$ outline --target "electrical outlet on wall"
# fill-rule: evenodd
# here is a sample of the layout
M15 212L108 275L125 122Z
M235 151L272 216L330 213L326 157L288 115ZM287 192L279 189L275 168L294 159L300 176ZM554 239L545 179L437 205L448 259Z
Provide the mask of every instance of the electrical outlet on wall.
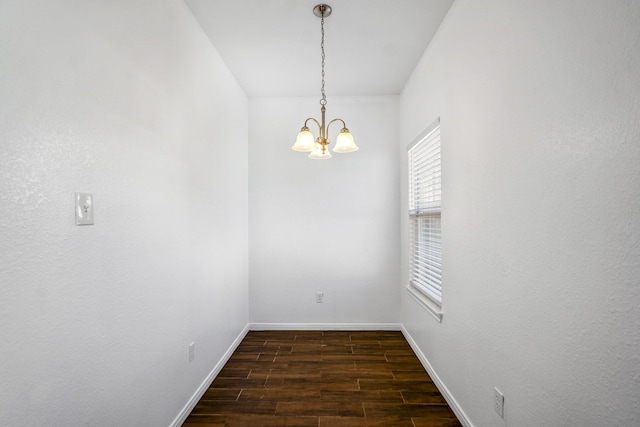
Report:
M316 292L316 303L323 303L324 301L324 292Z
M195 342L191 342L193 343L189 344L189 363L193 362L193 361L195 357Z
M504 396L498 389L494 387L494 408L496 412L500 415L500 417L504 418Z

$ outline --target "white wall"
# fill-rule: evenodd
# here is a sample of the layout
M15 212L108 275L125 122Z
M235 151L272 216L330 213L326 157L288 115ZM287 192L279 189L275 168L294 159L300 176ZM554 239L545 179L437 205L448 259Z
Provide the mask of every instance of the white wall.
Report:
M170 424L248 322L247 210L247 99L181 0L81 1L44 1L10 0L0 4L0 391L0 425L23 426L160 426ZM75 227L73 193L77 191L92 192L95 197L95 226ZM196 361L188 364L188 343L196 341Z
M640 423L640 120L640 3L631 1L478 1L457 0L402 93L399 150L402 157L402 206L406 206L406 145L434 119L441 116L443 169L444 320L440 325L403 292L402 322L473 426L631 426ZM505 417L503 421L493 410L493 386L505 394ZM402 283L406 283L407 256L404 250Z
M355 153L334 155L331 160L312 160L290 149L300 128L308 117L320 118L319 98L255 98L250 100L249 168L250 278L250 318L253 323L290 324L312 326L320 324L399 324L399 296L397 284L399 259L398 211L399 195L397 140L397 97L329 97L327 120L339 117L345 120L361 149ZM325 302L319 305L315 302L315 291L325 292ZM330 138L334 140L340 126L337 122L330 128ZM317 137L317 126L312 128Z

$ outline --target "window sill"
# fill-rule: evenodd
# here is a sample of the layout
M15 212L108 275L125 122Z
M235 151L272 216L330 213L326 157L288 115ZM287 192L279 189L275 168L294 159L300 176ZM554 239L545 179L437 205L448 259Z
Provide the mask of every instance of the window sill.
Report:
M407 291L418 304L424 308L427 312L439 322L441 323L443 315L441 308L436 305L426 297L416 290L410 285L407 285L406 288Z

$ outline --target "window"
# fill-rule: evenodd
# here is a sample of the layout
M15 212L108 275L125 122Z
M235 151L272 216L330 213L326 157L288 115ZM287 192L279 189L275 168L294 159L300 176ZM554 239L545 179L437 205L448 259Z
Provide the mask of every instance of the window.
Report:
M408 150L410 240L409 261L410 259L409 290L424 304L424 296L428 299L426 306L440 320L441 316L440 309L442 302L442 268L441 225L441 171L440 126L439 119L418 137L416 141Z

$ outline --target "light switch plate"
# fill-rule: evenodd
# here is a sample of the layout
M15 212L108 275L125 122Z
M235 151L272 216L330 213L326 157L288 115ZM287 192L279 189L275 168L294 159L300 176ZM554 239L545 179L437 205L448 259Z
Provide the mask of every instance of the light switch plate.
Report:
M92 193L75 193L75 197L76 225L94 225L94 202Z

